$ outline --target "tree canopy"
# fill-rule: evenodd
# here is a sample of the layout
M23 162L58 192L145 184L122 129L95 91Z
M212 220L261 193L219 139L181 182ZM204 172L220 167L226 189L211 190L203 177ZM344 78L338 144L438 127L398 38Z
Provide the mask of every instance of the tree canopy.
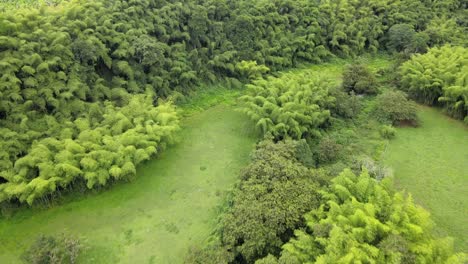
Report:
M380 182L370 177L366 170L357 177L350 170L346 170L337 177L333 179L329 190L322 192L323 204L317 209L313 210L306 215L308 229L295 231L296 237L283 247L286 255L296 258L299 263L352 263L356 262L365 263L464 263L466 256L462 254L454 254L452 240L448 239L433 239L432 234L432 224L429 218L429 213L413 203L411 196L406 197L401 193L395 192L386 180Z
M428 53L415 55L408 61L403 64L400 69L401 79L401 87L405 90L412 96L418 100L427 104L444 106L451 115L457 118L464 119L468 123L468 49L463 47L449 46L448 45L441 47L431 48Z

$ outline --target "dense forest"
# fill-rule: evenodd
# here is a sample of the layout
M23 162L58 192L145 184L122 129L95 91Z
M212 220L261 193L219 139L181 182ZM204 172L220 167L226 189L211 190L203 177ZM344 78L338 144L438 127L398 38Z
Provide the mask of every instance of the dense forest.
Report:
M355 160L360 152L347 136L355 128L377 124L375 129L383 139L393 139L398 125L418 126L417 106L412 101L443 108L450 116L468 123L468 2L461 0L320 0L316 1L266 0L257 1L199 0L73 1L6 1L0 10L0 205L12 206L46 204L65 193L86 189L98 189L118 181L133 179L137 174L137 166L157 155L174 142L183 120L178 108L202 86L221 84L229 89L242 89L237 108L251 120L260 139L229 200L226 211L221 217L217 243L190 252L185 262L195 263L463 263L464 255L454 253L451 240L434 238L429 214L413 202L411 197L394 189L385 169L371 160ZM288 69L326 62L337 58L351 59L338 80L311 71L283 72ZM376 72L359 59L362 54L389 53L395 60L393 67ZM52 252L32 250L26 261L36 263L36 258L50 258ZM42 236L35 248L44 248L56 245ZM64 263L68 255L56 262L49 259L39 263Z

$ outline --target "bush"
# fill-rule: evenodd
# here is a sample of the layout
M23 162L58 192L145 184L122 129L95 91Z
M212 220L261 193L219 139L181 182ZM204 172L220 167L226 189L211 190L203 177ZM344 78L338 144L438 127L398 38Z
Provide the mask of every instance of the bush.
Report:
M319 143L317 147L317 160L319 164L329 163L335 161L339 156L340 152L342 148L342 145L338 144L335 140L329 137L324 137Z
M184 259L184 263L189 264L211 264L226 263L230 263L233 259L233 254L226 249L219 245L211 245L203 249L198 246L196 246L189 248L188 252Z
M356 116L360 112L361 108L361 103L359 98L352 90L350 93L346 93L341 87L337 87L330 90L331 96L335 97L335 104L331 111L333 115L345 118L352 118Z
M221 235L223 244L229 251L235 253L235 259L243 263L252 263L257 259L270 254L276 255L280 252L282 244L290 238L293 230L302 226L304 213L318 206L318 194L319 186L316 179L321 178L313 174L296 159L297 142L289 140L276 143L269 141L260 142L252 156L252 162L242 173L241 182L238 189L234 193L231 210L223 217Z
M378 96L377 96L374 108L374 112L380 120L385 122L389 122L394 125L402 125L404 124L417 125L418 121L417 114L416 105L413 101L408 100L406 94L400 91L395 91L389 90Z
M377 87L376 89L377 83L374 74L370 71L366 65L359 63L354 63L356 64L347 65L343 73L342 80L342 85L346 92L350 92L352 91L358 94L375 94L377 91Z
M389 168L383 165L369 157L363 157L355 161L355 163L360 167L356 168L353 168L353 171L357 174L361 173L363 169L367 170L368 174L373 178L379 181L380 181L385 178L393 175L393 171Z
M57 236L58 237L41 235L34 242L27 251L23 254L22 258L24 262L34 264L64 264L69 263L71 264L76 263L76 260L80 253L83 247L81 243L78 238L64 234Z
M383 138L388 139L394 138L396 134L396 130L393 126L389 125L383 125L379 132Z

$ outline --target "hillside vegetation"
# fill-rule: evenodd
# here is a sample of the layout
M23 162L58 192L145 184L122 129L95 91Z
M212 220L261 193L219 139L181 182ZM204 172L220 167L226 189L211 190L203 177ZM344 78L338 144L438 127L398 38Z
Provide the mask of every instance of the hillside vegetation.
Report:
M458 127L468 120L468 3L463 0L259 0L117 0L113 1L57 0L7 0L0 3L0 203L0 263L173 263L222 264L376 263L457 264L467 263L466 244L464 222L466 208L464 151L466 130ZM436 107L454 119L450 126L439 116L431 118L417 102Z
M177 117L169 101L171 94L185 94L197 84L222 80L229 86L240 86L239 81L265 72L266 68L273 71L294 66L301 62L319 62L333 56L352 56L386 47L398 51L415 52L427 45L420 40L436 31L425 31L431 21L450 14L466 5L461 1L445 1L441 2L409 0L354 1L342 0L320 1L232 1L223 0L195 1L99 1L74 1L53 7L14 9L0 13L0 69L2 73L0 89L0 202L6 201L32 204L39 199L46 201L73 185L94 188L122 179L131 179L135 174L135 166L164 148L170 141L171 135L177 128ZM466 23L458 14L451 19L457 22L446 27ZM135 111L131 104L143 104L146 111ZM442 42L451 40L451 35L442 35L438 37Z

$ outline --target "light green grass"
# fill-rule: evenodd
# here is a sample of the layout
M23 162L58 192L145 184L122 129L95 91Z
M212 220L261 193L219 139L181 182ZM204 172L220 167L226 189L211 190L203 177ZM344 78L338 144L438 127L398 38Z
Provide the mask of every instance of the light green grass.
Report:
M255 140L250 131L250 125L247 119L230 106L222 104L184 119L179 143L170 147L157 158L147 162L138 168L136 179L130 183L119 183L109 190L75 199L70 202L44 210L25 208L7 220L0 218L0 263L17 263L19 254L40 234L55 234L64 231L84 237L89 248L84 253L80 263L181 263L185 254L190 246L203 244L215 227L219 208L227 191L232 187L238 177L240 168L247 163Z
M454 237L456 249L468 252L468 128L458 121L450 119L435 109L421 106L418 111L421 119L421 126L417 128L406 127L398 129L396 138L391 141L384 157L385 163L391 166L394 171L396 187L410 192L416 202L426 208L431 214L436 226L436 232L441 235Z

